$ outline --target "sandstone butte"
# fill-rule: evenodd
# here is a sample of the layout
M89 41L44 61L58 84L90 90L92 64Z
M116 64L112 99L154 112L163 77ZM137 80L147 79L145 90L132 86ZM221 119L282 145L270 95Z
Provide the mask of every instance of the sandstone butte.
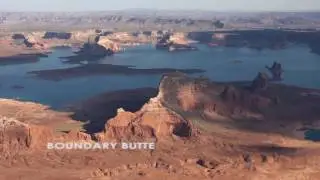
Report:
M128 112L121 108L115 117L106 121L104 131L92 135L73 128L76 123L69 118L69 114L52 111L42 105L5 99L0 100L0 109L1 113L0 124L0 179L63 179L68 180L83 179L90 180L159 179L178 180L182 179L189 180L197 179L206 180L214 179L219 180L252 180L256 179L263 180L300 180L307 179L316 180L320 178L320 157L319 144L311 141L306 141L296 129L301 128L305 124L309 124L315 127L319 125L320 110L318 106L320 99L315 97L301 95L301 93L315 91L267 83L259 74L253 83L240 83L228 84L211 82L204 78L191 78L181 73L165 74L159 85L159 93L136 112ZM121 141L151 141L156 142L156 150L136 150L131 151L121 150L88 151L78 150L46 150L46 142L88 142ZM66 130L62 130L61 126L71 126ZM255 86L261 83L265 86Z

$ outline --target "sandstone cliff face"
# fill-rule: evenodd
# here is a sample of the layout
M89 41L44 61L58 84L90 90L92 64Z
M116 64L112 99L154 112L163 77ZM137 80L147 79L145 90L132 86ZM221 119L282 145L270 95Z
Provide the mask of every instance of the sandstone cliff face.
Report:
M58 142L92 142L92 138L90 134L85 133L78 130L72 130L67 133L63 134L59 134L55 136L55 139L50 141L51 142L57 141Z
M197 131L192 125L190 121L186 119L187 114L198 113L206 115L210 114L211 118L215 116L217 117L236 118L244 116L248 114L259 114L261 109L265 108L270 104L271 100L254 93L247 89L232 86L228 86L212 83L208 80L204 78L190 78L181 73L173 73L163 76L159 86L159 92L157 97L153 98L138 111L134 113L119 109L116 117L107 121L104 132L96 135L97 140L110 139L150 138L164 139L166 137L180 136L178 137L190 137Z
M179 136L185 137L190 136L191 130L187 122L181 116L174 112L169 109L162 104L160 99L157 97L150 100L147 104L143 106L141 110L135 113L127 112L121 109L119 110L117 116L114 118L107 121L105 129L106 129L104 134L98 135L98 139L110 138L113 139L121 139L144 138L154 138L161 139L166 137Z
M200 84L192 83L185 85L178 89L177 97L180 107L185 111L191 111L202 108L203 107L202 103L204 102L204 98Z
M81 44L84 42L79 39L73 38L72 33L52 32L48 32L38 31L40 32L21 33L17 33L12 35L11 37L14 42L18 45L23 45L28 48L32 48L32 49L49 51L49 49L53 47L64 46L71 46L71 47L75 46L80 43Z
M139 137L143 137L147 138L149 137L153 137L153 131L150 127L146 127L138 123L137 116L133 113L124 111L123 109L118 109L117 116L114 118L108 121L106 125L106 138L123 139L127 139Z
M78 54L82 55L95 56L99 56L103 57L104 56L111 55L116 52L120 52L121 48L119 44L111 40L106 36L102 36L101 33L99 34L90 31L85 33L86 32L80 33L81 32L74 33L74 34L73 38L78 39L82 39L86 38L86 42L83 45Z
M38 33L32 33L26 34L20 33L16 33L11 36L11 38L15 44L16 45L23 45L23 46L28 48L43 49L45 48L45 45L41 42L41 38L38 37Z
M85 31L74 31L70 32L72 33L71 39L74 40L82 42L87 42L89 37L92 36L96 36L97 34L95 30L87 30Z
M45 33L41 32L32 32L34 33L30 33L26 35L26 38L25 43L28 47L32 47L38 49L48 49L49 47L46 43L42 41L42 35Z
M197 48L193 46L189 45L189 40L186 35L187 34L181 33L167 33L160 37L159 38L156 44L156 48L159 49L168 49L169 51L173 51L190 50L196 50Z
M185 34L183 33L174 33L169 37L169 41L173 42L175 44L179 44L183 45L181 44L187 45L188 43L188 39L187 39Z
M160 140L167 137L179 136L180 137L189 137L192 133L192 129L190 123L186 120L179 114L167 106L166 97L167 95L165 87L163 80L162 80L159 87L159 92L157 97L150 99L148 103L143 106L140 110L134 113L119 109L115 118L108 120L105 127L105 132L96 135L98 140L109 139L119 139L142 138L156 138Z
M156 137L170 136L175 135L184 137L185 136L189 136L191 135L191 131L188 122L181 116L175 112L171 110L165 106L164 105L159 98L154 98L146 105L142 108L141 113L141 124L144 125L152 127L153 130Z
M29 150L43 149L46 147L46 143L53 139L53 132L48 128L42 126L30 125L21 122L12 118L1 117L0 122L0 152L2 153L3 157L12 156L17 153Z
M204 78L189 78L182 74L178 73L177 74L168 76L164 76L160 88L165 89L162 92L164 101L172 106L178 107L180 109L186 112L198 112L202 113L206 111L214 113L217 115L222 116L228 117L233 116L244 115L248 113L258 113L260 108L261 109L268 106L271 100L253 92L248 90L248 88L232 86L233 85L228 85L213 83L208 80Z
M13 118L8 118L4 116L0 118L0 154L1 152L0 160L3 158L11 158L17 155L31 152L35 152L47 150L47 144L57 142L61 143L66 142L92 142L91 134L87 134L78 130L71 130L70 132L64 133L55 131L53 127L41 125L29 124L19 121Z
M99 40L97 41L97 45L98 44L106 48L106 49L110 49L114 52L118 52L121 51L121 48L119 44L109 39L108 37L104 36L99 36Z
M118 44L118 45L123 47L128 46L133 46L141 44L150 43L156 38L152 33L150 30L150 32L146 31L147 32L143 32L137 31L139 32L134 32L130 33L126 32L106 32L101 34L101 38L105 38L114 43L112 44Z

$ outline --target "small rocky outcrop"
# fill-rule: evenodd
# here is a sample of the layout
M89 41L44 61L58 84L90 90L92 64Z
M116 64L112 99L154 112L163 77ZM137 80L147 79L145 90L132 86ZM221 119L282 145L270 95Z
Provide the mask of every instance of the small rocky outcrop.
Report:
M97 40L97 44L98 44L106 48L107 49L109 49L113 51L114 52L120 52L121 50L121 48L119 44L109 39L108 37L104 36L99 36Z
M40 42L40 41L37 37L37 36L33 34L30 34L26 35L23 41L23 43L26 47L31 48L42 49L46 48L44 44Z
M149 126L143 125L138 123L136 117L137 116L133 113L124 111L125 110L119 109L116 117L108 121L106 125L106 138L118 139L122 139L143 138L150 138L154 137L154 130Z
M76 130L71 130L73 131L68 132L64 137L65 140L78 141L91 141L91 137L90 135L80 131Z
M17 34L13 34L11 38L15 41L16 44L23 45L29 48L31 48L37 45L40 45L33 37L29 35L30 36L26 36L23 34L19 34L19 33Z
M161 37L158 39L156 46L157 49L168 49L170 46L171 45L174 43L170 41L170 38L171 34L169 33L167 33L165 34Z
M214 28L219 28L220 29L224 27L224 23L223 23L219 20L215 21L214 20L213 25L216 27Z
M30 48L34 46L36 44L29 41L26 39L24 41L25 46Z
M255 79L253 81L251 85L252 92L253 91L263 90L267 88L269 79L267 75L267 74L260 72L259 72Z
M99 36L93 36L87 40L89 41L83 45L83 46L77 54L81 56L88 56L99 57L103 57L108 56L114 54L114 51L111 49L107 48L103 46L98 43L99 39Z
M53 139L53 132L49 129L45 127L34 125L29 125L12 118L2 117L0 119L0 151L3 156L10 156L20 152L24 150L30 150L40 148L46 148L46 143Z
M275 61L271 67L266 66L266 67L272 75L272 80L276 80L277 81L282 80L282 76L283 72L284 72L281 64L276 62Z
M239 90L237 90L234 86L230 85L228 86L226 86L220 95L220 96L224 101L231 102L235 102L239 100L241 95L240 94Z
M89 37L87 43L90 44L95 44L105 47L105 49L109 49L113 51L113 52L117 52L121 51L121 48L119 44L109 39L109 37L100 35L92 35L90 36Z
M197 48L193 46L189 45L188 41L183 33L167 33L166 34L159 38L156 44L156 48L159 49L164 49L170 51L170 52L175 51L182 51L197 50Z

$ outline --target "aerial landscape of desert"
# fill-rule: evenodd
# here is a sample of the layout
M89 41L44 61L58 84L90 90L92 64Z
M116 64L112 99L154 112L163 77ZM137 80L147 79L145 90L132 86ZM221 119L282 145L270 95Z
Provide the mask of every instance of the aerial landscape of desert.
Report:
M68 1L30 0L23 2L14 0L0 3L0 180L320 180L320 2L296 0L258 1L241 0L240 4L229 0L223 2L205 0L201 2L175 0L159 2L121 0L114 2L98 0L94 3L72 0Z

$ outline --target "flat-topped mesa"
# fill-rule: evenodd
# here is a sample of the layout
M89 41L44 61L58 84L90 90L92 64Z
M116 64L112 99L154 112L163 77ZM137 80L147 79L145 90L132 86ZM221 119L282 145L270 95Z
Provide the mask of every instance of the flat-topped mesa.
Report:
M184 73L176 72L177 73L172 73L164 75L161 81L159 88L159 95L161 95L162 101L173 106L181 108L184 111L191 111L196 110L203 107L203 106L208 100L205 92L209 83L207 79L201 78L193 78L187 77Z
M269 105L270 100L261 96L260 95L248 90L248 88L238 86L231 84L226 85L218 83L214 83L205 78L191 78L181 73L176 73L163 77L162 81L160 84L159 91L162 95L162 100L171 107L174 107L180 111L189 112L209 112L221 116L229 116L245 114L250 112L254 113L258 110Z
M272 80L278 81L282 80L282 76L283 72L284 72L281 64L276 62L275 61L271 67L266 66L266 67L272 75Z
M196 78L188 77L182 73L177 72L175 73L165 74L162 78L159 85L159 92L157 97L153 98L138 111L134 113L119 109L115 117L107 121L105 127L105 131L96 135L96 139L102 141L105 139L115 139L119 140L123 139L146 138L157 138L158 140L167 139L164 137L192 137L197 131L188 118L190 114L201 114L209 119L218 117L235 118L249 115L259 115L261 109L269 106L271 99L261 96L257 93L250 91L246 88L218 83L213 83L204 78ZM259 80L257 86L259 88L264 87ZM261 74L258 79L263 78Z

